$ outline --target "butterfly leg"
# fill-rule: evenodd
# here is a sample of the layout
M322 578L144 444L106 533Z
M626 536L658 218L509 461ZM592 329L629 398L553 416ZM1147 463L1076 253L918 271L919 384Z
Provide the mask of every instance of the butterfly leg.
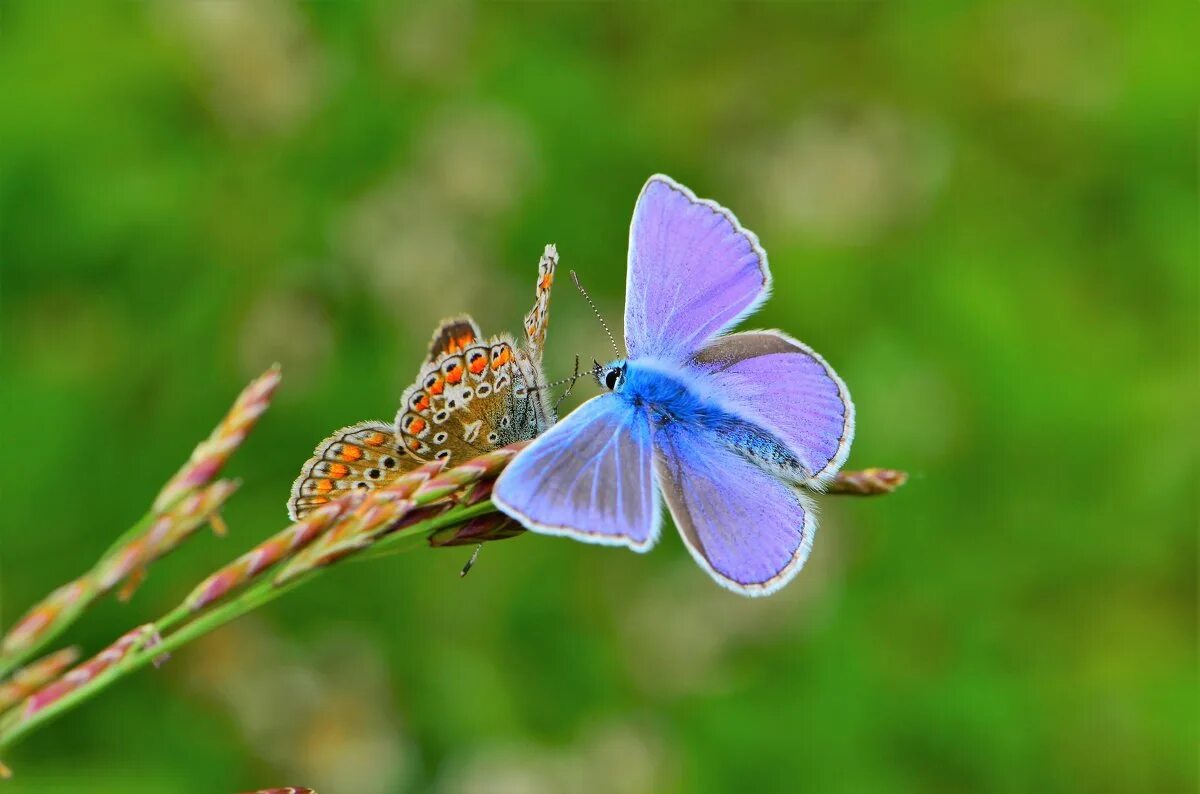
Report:
M579 367L579 356L576 354L575 359L573 374L570 379L567 387L555 403L553 407L553 413L557 416L559 408L564 400L572 393L574 385L580 376Z
M483 544L479 542L475 547L469 559L460 572L460 577L465 577L470 572L476 561L483 546Z

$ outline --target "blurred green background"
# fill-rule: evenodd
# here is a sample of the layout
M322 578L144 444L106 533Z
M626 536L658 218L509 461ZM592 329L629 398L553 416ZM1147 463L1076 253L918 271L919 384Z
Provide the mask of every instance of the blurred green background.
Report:
M777 291L752 325L784 328L818 348L848 381L860 413L850 467L900 466L915 476L897 496L871 501L824 499L822 527L806 570L775 598L748 602L719 589L694 565L672 532L646 557L536 536L488 546L470 578L457 577L469 549L423 551L341 569L183 651L31 737L6 759L18 772L11 791L218 792L289 783L334 792L1194 791L1197 783L1197 213L1195 4L819 3L732 6L255 2L110 4L5 3L0 10L0 246L5 466L2 557L3 622L86 567L144 508L249 378L279 360L286 376L275 405L230 468L246 482L227 512L231 537L202 536L157 566L131 604L105 601L68 635L90 651L171 607L200 577L283 525L289 484L317 441L341 424L392 416L437 319L469 310L488 332L520 331L543 243L555 242L615 325L621 316L627 223L639 187L658 170L733 208L770 251ZM608 348L586 305L561 279L553 303L547 370L555 378Z

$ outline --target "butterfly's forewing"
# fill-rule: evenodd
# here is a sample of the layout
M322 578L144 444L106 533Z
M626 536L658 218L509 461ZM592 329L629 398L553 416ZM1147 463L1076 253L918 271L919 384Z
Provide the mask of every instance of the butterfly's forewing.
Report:
M320 443L294 483L288 503L289 516L296 521L308 512L355 488L370 490L391 483L402 474L420 465L420 461L398 449L399 440L392 425L384 422L366 421L340 429Z
M502 446L536 437L554 422L541 367L542 348L549 320L549 299L558 256L554 245L547 245L539 264L535 304L525 319L526 345L521 349L510 336L500 335L480 343L477 324L467 315L442 324L431 346L431 361L423 367L414 384L404 393L395 426L405 450L418 458L459 463ZM472 331L477 338L463 346Z
M590 399L573 412L568 420L551 427L538 441L513 460L496 483L492 498L505 512L521 521L526 527L547 534L567 536L593 543L626 546L637 551L645 551L657 540L660 524L660 512L651 472L652 449L649 421L645 413L631 406L612 393Z
M711 201L698 199L693 192L664 175L651 176L638 198L630 231L625 319L625 337L630 358L653 357L674 361L684 360L715 335L728 328L755 309L768 295L770 278L766 255L754 234L741 226L730 211Z
M804 344L777 331L755 331L729 335L715 340L694 355L691 364L698 375L701 388L721 396L724 401L736 406L742 415L755 419L774 436L783 441L804 464L807 475L803 484L818 487L834 476L848 454L854 431L854 407L844 382L820 356Z
M527 382L528 376L518 362L519 354L509 337L501 336L489 340L490 344L470 347L460 354L446 354L423 368L418 381L405 392L396 425L402 444L409 453L423 460L444 460L450 463L459 463L512 442L534 437L549 424L540 390L530 391ZM540 368L524 358L523 363L540 375Z
M680 534L695 559L719 584L746 596L768 595L784 585L796 574L807 558L816 528L815 514L800 490L782 481L730 449L711 432L681 423L671 423L655 431L654 466L658 482Z

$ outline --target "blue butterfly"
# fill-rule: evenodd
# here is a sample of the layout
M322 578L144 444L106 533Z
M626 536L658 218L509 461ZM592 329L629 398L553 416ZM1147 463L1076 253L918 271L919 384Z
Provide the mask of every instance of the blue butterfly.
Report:
M587 401L516 457L496 483L493 497L498 507L533 531L645 552L657 541L661 527L660 491L688 548L698 563L720 584L740 594L755 596L773 593L796 574L809 554L817 521L806 489L818 490L834 476L848 454L854 432L854 409L845 384L821 357L804 344L776 330L724 334L760 306L769 294L771 281L766 254L753 233L743 228L731 212L663 175L651 176L637 200L630 232L624 329L629 356L597 369L597 379L609 392Z

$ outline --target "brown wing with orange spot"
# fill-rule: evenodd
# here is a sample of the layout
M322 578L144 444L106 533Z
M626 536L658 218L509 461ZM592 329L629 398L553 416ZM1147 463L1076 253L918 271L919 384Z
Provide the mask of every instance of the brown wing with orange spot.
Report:
M428 362L438 362L444 355L461 353L471 346L478 344L482 338L481 332L473 319L468 314L442 321L434 333L430 344L428 358Z
M313 456L304 465L294 484L288 503L289 516L294 520L300 519L309 511L354 488L371 489L392 483L402 474L419 466L421 462L403 451L393 425L376 421L366 421L340 429L318 445Z

